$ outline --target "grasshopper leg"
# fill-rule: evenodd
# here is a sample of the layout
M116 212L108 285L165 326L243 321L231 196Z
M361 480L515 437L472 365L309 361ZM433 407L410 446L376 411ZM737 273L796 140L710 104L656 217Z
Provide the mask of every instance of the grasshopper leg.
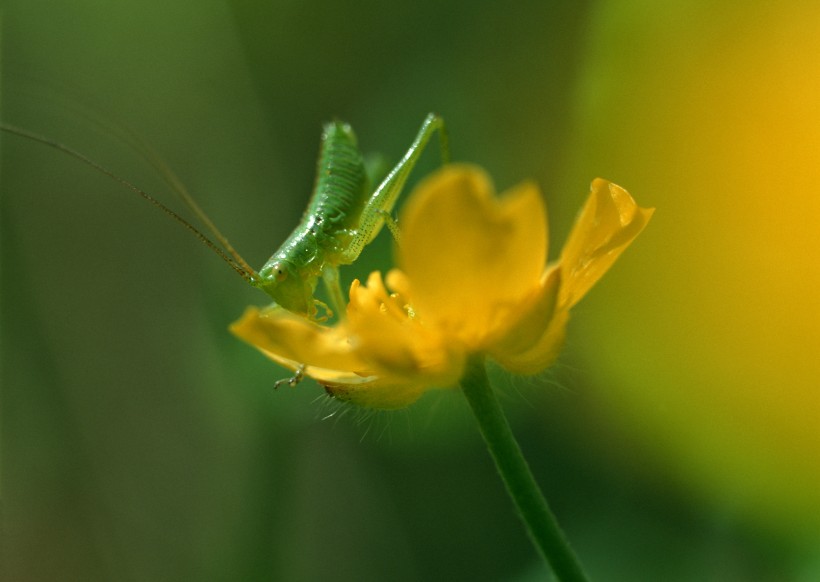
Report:
M389 213L393 208L400 193L404 186L411 171L434 133L439 132L442 160L443 164L449 163L450 159L448 138L443 119L438 115L431 113L425 119L415 139L403 157L376 189L367 202L361 215L355 235L342 255L341 264L350 264L356 260L366 245L374 239L385 222L385 213Z
M390 212L382 209L378 211L382 218L384 223L388 228L396 243L400 245L401 241L401 235L398 224L397 220L393 218Z
M332 311L325 307L331 318L334 311L340 319L344 318L346 302L343 295L341 288L338 268L330 264L325 264L322 273L324 283L332 306Z
M301 364L295 371L292 377L276 381L274 384L274 389L278 389L280 385L286 384L291 387L293 387L300 383L304 377L305 365Z

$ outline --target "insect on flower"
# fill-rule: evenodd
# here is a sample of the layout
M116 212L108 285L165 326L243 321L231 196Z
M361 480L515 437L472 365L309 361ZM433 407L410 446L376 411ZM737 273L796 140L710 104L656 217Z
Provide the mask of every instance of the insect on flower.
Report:
M409 405L429 389L457 386L472 355L487 356L512 373L536 374L553 363L563 343L570 310L606 272L648 223L654 210L640 208L626 190L606 180L597 179L556 262L548 263L546 207L537 185L527 181L496 197L490 177L478 167L453 163L425 178L409 196L401 211L402 239L396 250L396 267L385 275L374 271L365 282L354 281L350 288L347 317L331 326L300 318L280 308L249 308L230 330L278 364L316 380L335 398L374 408L399 408Z

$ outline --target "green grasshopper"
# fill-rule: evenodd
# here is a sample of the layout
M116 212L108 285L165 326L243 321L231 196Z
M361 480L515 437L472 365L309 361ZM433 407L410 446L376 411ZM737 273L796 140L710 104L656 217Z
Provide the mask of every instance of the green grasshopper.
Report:
M338 266L352 264L385 224L398 235L390 213L411 171L433 133L439 129L443 161L447 163L449 156L447 137L442 118L429 113L407 153L376 188L371 191L372 178L368 175L352 129L346 124L337 121L326 125L322 138L322 146L317 165L317 177L312 197L299 225L256 275L252 284L266 292L281 306L293 312L314 318L321 303L313 297L318 277L322 276L334 309L341 314L345 304L339 284Z
M62 144L19 128L4 125L0 126L3 131L37 141L71 155L124 185L182 224L224 260L249 283L265 292L281 307L313 320L322 321L332 316L332 310L313 296L319 277L323 277L333 309L342 318L345 304L339 281L338 266L353 263L385 224L398 236L391 212L410 173L434 132L438 129L443 163L449 162L449 145L445 126L441 117L431 113L427 116L409 149L375 189L370 186L375 180L358 148L355 135L349 125L335 120L325 126L317 166L317 175L311 199L299 225L257 273L235 250L169 169L156 158L149 160L161 172L174 190L218 241L218 246L181 216L136 186L78 152ZM319 316L320 306L326 313Z

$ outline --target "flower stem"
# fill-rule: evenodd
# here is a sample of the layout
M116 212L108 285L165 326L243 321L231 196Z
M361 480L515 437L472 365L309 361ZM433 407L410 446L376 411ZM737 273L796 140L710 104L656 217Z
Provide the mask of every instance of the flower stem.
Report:
M558 579L564 582L587 581L586 577L577 558L568 543L538 486L520 449L487 376L483 356L474 356L468 363L466 371L461 381L461 386L471 408L478 421L480 430L507 490L525 524L532 541L550 565Z

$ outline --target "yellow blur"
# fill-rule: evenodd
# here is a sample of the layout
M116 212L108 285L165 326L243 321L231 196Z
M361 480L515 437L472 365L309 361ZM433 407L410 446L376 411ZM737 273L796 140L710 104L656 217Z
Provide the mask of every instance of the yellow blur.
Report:
M626 11L620 2L603 4L595 18L578 103L579 130L570 178L592 171L613 177L643 201L658 208L653 226L635 252L592 298L595 312L578 316L576 336L587 341L604 405L647 442L667 469L693 484L696 495L788 532L820 533L820 195L816 187L820 156L820 6L815 2L763 4L731 3L636 3Z

